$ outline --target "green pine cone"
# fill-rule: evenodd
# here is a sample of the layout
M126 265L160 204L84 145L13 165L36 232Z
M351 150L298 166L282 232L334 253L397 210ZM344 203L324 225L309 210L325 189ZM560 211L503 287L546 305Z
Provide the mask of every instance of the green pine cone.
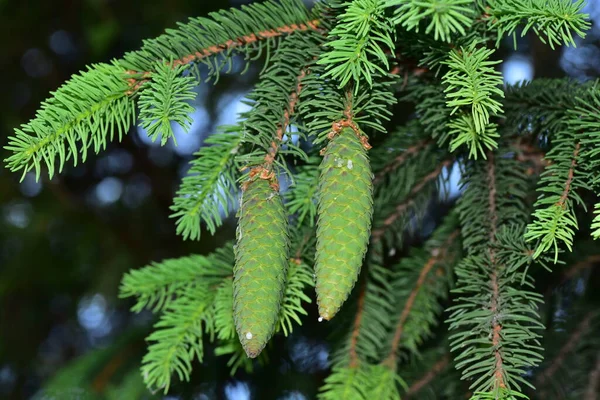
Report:
M315 270L316 274L316 290L320 316L326 320L331 319L338 311L350 293L357 279L369 241L373 209L373 195L372 174L366 151L359 139L352 129L346 127L340 134L333 138L326 148L324 157L320 166L320 178L318 192L318 219Z
M242 345L249 357L254 358L260 353L272 335L277 324L287 274L289 246L288 221L281 198L277 192L272 189L268 181L261 179L249 183L243 194L237 230L237 243L235 247L235 262L233 283L234 297L234 316L236 328Z

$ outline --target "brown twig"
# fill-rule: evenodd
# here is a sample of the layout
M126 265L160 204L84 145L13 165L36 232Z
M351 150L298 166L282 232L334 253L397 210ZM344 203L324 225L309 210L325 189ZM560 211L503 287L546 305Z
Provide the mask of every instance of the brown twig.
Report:
M488 164L488 171L487 175L488 185L488 204L490 225L488 253L492 267L492 272L490 276L490 285L492 289L492 294L490 302L490 310L492 314L492 339L493 351L495 359L494 372L493 374L498 386L502 388L506 387L504 380L504 369L502 355L500 351L501 347L501 334L502 326L499 320L500 313L499 311L500 293L498 277L498 266L496 263L496 257L494 248L496 241L497 222L498 218L497 213L497 205L496 198L497 194L496 183L495 158L493 152L489 151L487 156Z
M357 367L359 362L358 355L356 349L357 344L360 330L364 308L364 304L366 292L366 279L361 286L361 290L359 294L358 301L357 309L350 338L349 355L349 366L352 368Z
M418 380L409 387L406 393L406 399L412 396L418 392L424 387L430 383L435 377L447 367L450 362L450 358L448 354L445 354L440 360L436 362L430 370Z
M567 269L563 274L560 284L561 284L573 278L583 270L588 268L592 266L596 263L600 263L600 255L591 255L581 261L574 264Z
M346 105L343 113L344 117L333 122L330 132L327 134L327 138L331 140L337 136L343 129L347 127L351 128L360 140L363 146L367 151L373 147L369 144L367 136L362 134L359 128L354 121L353 100L353 94L351 88L348 88L345 95L346 99ZM325 153L326 148L321 149L321 155Z
M593 318L594 314L590 312L584 318L577 326L568 339L550 363L548 367L542 372L540 374L536 380L536 386L542 386L553 377L568 356L575 348L580 341L581 337L589 330L591 319Z
M590 372L588 381L588 385L586 389L584 400L597 400L597 396L600 389L600 352L598 352L594 369Z
M529 163L533 164L533 167L527 171L527 175L537 174L541 173L549 164L548 160L545 157L545 153L540 149L528 143L520 142L517 142L514 147L516 153L515 157L517 161L525 163Z
M294 90L290 95L287 106L283 113L283 121L278 124L270 146L264 158L263 164L255 167L250 170L249 177L250 179L242 185L242 190L245 190L248 184L256 177L261 179L268 180L275 191L279 191L279 187L273 167L278 152L283 140L283 137L289 125L291 116L294 114L300 93L303 87L302 80L307 74L306 70L302 70L299 74L296 81L296 86Z
M230 50L234 48L248 45L263 39L268 39L277 37L299 31L305 31L310 30L319 31L318 27L320 23L319 19L314 19L305 23L285 25L271 29L265 30L255 33L251 33L225 42L220 44L216 44L194 52L172 62L172 66L176 66L193 62ZM143 83L147 81L152 72L148 71L137 71L131 70L126 73L135 76L126 80L129 82L130 88L127 93L129 95L133 94Z
M397 205L393 213L388 216L384 221L381 227L380 227L372 231L372 242L377 242L381 239L387 228L395 222L414 202L414 197L422 190L425 185L438 177L444 167L451 165L455 161L452 159L446 159L437 168L425 176L418 184L413 187L408 196L406 201Z
M384 364L395 367L396 361L396 350L400 346L400 342L404 331L405 324L414 305L415 300L429 273L440 260L444 259L452 242L457 238L461 231L457 230L450 234L441 246L431 250L431 255L423 267L413 288L404 306L397 324L388 355L382 364Z
M565 203L571 190L572 183L574 178L574 174L575 168L577 164L577 160L578 154L580 150L580 143L578 142L575 147L568 174L567 179L565 183L565 187L561 196L559 200L556 204L561 207L565 207Z
M411 156L416 154L433 142L429 137L420 141L414 145L409 147L404 151L393 159L392 162L385 166L374 178L373 183L376 184L380 182L384 178L387 173L396 169L405 163L407 159Z

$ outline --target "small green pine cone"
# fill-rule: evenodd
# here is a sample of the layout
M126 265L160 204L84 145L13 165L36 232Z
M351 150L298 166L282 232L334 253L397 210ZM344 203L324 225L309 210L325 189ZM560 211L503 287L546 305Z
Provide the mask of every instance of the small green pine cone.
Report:
M289 246L288 221L281 198L265 179L257 179L249 184L243 193L238 223L233 286L234 294L234 318L237 332L248 357L254 358L261 352L272 335L277 324L287 274Z
M327 146L320 168L320 178L318 192L318 221L315 268L317 301L320 315L325 320L331 319L338 311L350 293L357 279L369 241L373 209L373 195L372 174L366 151L353 129L345 128Z

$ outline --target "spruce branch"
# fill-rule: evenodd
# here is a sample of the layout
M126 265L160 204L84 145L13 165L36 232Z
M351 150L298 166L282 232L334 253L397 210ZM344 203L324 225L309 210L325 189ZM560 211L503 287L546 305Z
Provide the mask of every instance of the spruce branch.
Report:
M379 171L376 173L373 181L374 185L378 185L389 173L402 167L409 158L423 150L431 144L431 139L425 138L410 146L400 153L394 157L392 161Z
M588 384L586 390L584 400L597 400L598 393L600 392L600 352L598 352L596 356L596 362L593 368L589 374Z
M541 300L541 296L525 289L517 282L512 271L514 262L529 255L498 250L504 240L498 227L514 227L513 235L522 235L524 228L522 220L526 214L521 202L527 190L516 189L527 181L516 160L489 152L485 162L470 165L464 185L468 186L458 205L462 228L463 243L469 255L460 264L456 271L458 278L457 287L454 291L460 295L449 309L452 313L449 320L451 330L458 330L450 338L453 352L460 350L460 354L455 358L457 369L462 370L463 379L473 379L470 388L474 390L476 399L519 397L520 384L530 385L522 376L526 370L538 364L541 360L537 329L542 328L535 307ZM532 287L531 279L525 276L522 281L525 287Z
M450 42L453 36L459 35L464 35L473 22L473 17L475 13L473 7L473 2L470 0L387 0L386 7L396 7L394 10L394 23L400 25L409 31L413 30L419 32L420 28L426 23L425 34L429 35L433 32L434 39L446 42Z
M45 164L50 178L57 172L61 172L67 160L71 160L76 166L80 156L82 163L86 161L90 146L96 153L105 148L108 141L116 138L121 140L135 120L135 103L126 94L128 86L125 80L126 70L115 62L111 64L98 64L90 66L86 71L74 76L57 90L52 97L43 102L34 119L15 130L15 135L11 137L5 149L13 153L4 161L12 172L22 171L22 180L27 172L35 169L36 181L40 179L42 165Z
M296 32L319 31L320 20L313 18L300 0L287 0L271 1L243 6L239 9L233 9L210 13L208 18L203 17L193 18L186 24L180 24L177 29L172 29L157 38L145 41L140 50L125 54L121 64L133 74L153 73L154 62L162 60L173 60L174 66L203 61L216 74L220 68L214 68L219 65L213 57L222 54L228 58L233 50L243 50L249 56L257 57L264 51L268 52L275 39Z
M583 335L590 329L592 319L596 316L590 312L584 316L580 323L577 325L564 344L553 359L549 363L547 367L537 375L536 384L539 387L543 387L551 380L558 370L563 364L570 353L572 353L581 340Z
M449 68L443 78L443 82L445 86L446 105L452 108L451 115L457 114L448 126L450 130L449 135L454 138L451 143L451 151L466 143L470 151L469 156L476 158L479 153L485 158L486 151L497 147L496 141L497 135L495 125L490 123L490 117L502 115L502 104L496 99L504 97L504 93L500 88L503 82L501 74L492 67L500 62L489 60L494 50L483 48L477 48L477 43L473 42L470 46L451 51L448 59L445 63Z
M583 204L581 198L574 190L576 186L581 187L586 185L581 182L577 182L576 170L581 146L580 142L569 142L570 134L559 139L559 144L548 153L547 158L553 162L542 176L540 189L543 193L535 204L536 209L533 215L534 221L529 224L525 236L526 241L534 241L538 244L534 254L535 259L550 249L554 250L554 262L558 262L559 242L564 243L570 251L573 244L573 237L578 226L574 211L574 204ZM570 153L564 154L571 149Z
M336 25L328 34L329 41L326 45L332 49L322 54L317 63L325 66L325 71L324 77L330 77L339 82L339 88L345 88L350 82L357 93L363 81L371 88L378 74L385 75L389 69L388 57L386 52L394 53L394 33L392 25L385 16L385 5L383 0L355 0L345 2L342 7L345 7L344 12L338 16Z
M449 167L455 161L452 159L448 159L442 161L435 169L423 177L416 185L412 187L405 200L395 206L393 212L389 213L385 219L380 223L375 224L376 228L373 230L371 235L373 243L382 239L388 229L395 224L398 219L406 214L407 210L411 208L417 201L417 197L428 184L438 179L443 169Z
M401 296L404 305L397 321L388 354L382 363L391 366L395 369L397 355L402 343L412 351L415 351L419 341L427 332L431 323L435 321L437 312L436 307L437 300L436 295L442 295L443 291L436 284L439 279L429 277L430 272L441 263L453 260L448 254L461 231L455 230L448 235L439 247L435 247L429 251L430 256L419 271L417 278L414 282L408 296ZM409 318L415 319L413 325L417 328L417 332L408 332L416 337L403 340ZM401 292L398 288L405 288L406 279L402 276L395 285L396 293ZM405 262L407 266L417 261L422 261L420 253ZM403 276L413 268L402 268L398 271ZM442 269L437 275L442 275L441 280L446 280ZM436 243L439 239L435 236L430 242ZM425 315L415 317L415 313ZM443 234L444 227L439 229ZM430 310L432 315L428 315Z
M148 136L153 142L161 137L161 145L165 145L170 138L176 143L171 123L177 123L187 134L193 121L189 115L195 109L185 101L195 100L196 94L193 90L197 86L193 76L181 76L188 66L183 64L175 67L166 63L159 63L142 93L138 103L140 109L139 113L140 127L146 130Z
M136 97L140 96L142 125L150 129L150 135L154 138L164 132L163 142L172 134L168 121L173 120L185 126L189 125L188 108L182 101L191 98L192 78L178 76L164 67L164 63L170 63L179 73L186 64L203 61L209 68L209 76L217 77L224 63L231 63L232 50L243 50L247 56L259 56L264 51L268 52L276 40L296 32L317 32L320 21L312 17L300 0L283 0L263 3L211 14L210 18L195 18L155 39L146 41L140 50L128 53L123 58L112 63L92 66L88 71L74 76L45 102L34 119L15 131L6 148L14 154L5 160L12 172L23 170L23 176L34 168L39 179L42 164L46 164L51 178L56 170L61 171L66 160L72 159L76 165L79 151L84 162L91 145L96 153L105 148L108 139L112 140L117 133L120 140L134 121ZM216 55L223 55L223 60L217 60Z
M449 354L444 354L424 375L408 387L407 392L406 390L405 398L408 399L415 395L422 389L432 382L436 377L439 374L444 370L445 370L450 363L451 359Z
M135 312L140 312L144 309L149 309L156 312L169 308L171 303L179 294L187 292L188 288L196 287L200 292L220 283L223 278L230 276L233 262L233 256L231 245L227 245L207 256L194 255L175 259L169 259L159 263L152 263L144 268L128 272L122 279L120 290L120 298L136 297L136 302L131 310Z
M200 239L201 223L205 223L209 231L214 234L216 230L223 222L223 215L227 216L233 208L236 202L237 186L236 182L240 175L235 160L241 146L242 134L238 126L222 126L219 133L210 136L205 140L204 145L195 155L187 174L184 178L175 196L171 211L171 218L176 218L177 234L182 235L184 240L188 239L196 240Z
M398 375L394 369L391 369L384 365L380 365L371 366L371 378L372 382L369 392L370 397L385 400L401 400L399 387L406 388L406 384L402 378Z
M269 180L278 187L274 169L276 165L284 166L282 162L277 162L278 155L281 147L284 141L284 136L291 122L291 116L295 111L298 100L298 96L302 89L302 81L306 75L306 70L301 70L296 78L296 84L288 99L281 116L282 121L277 124L268 144L266 150L262 164L256 165L250 172L248 178L252 179L257 176L261 179L265 179ZM265 119L265 115L261 113L263 111L259 95L260 91L268 93L271 90L276 90L276 84L271 87L261 87L257 92L257 107L251 114L249 120L245 122L245 127L256 130L258 134L244 140L246 142L252 142L265 141L261 137L261 127L266 128L265 123L261 124L260 118ZM254 161L252 156L241 157L241 162L248 162L251 166ZM262 143L264 148L266 144Z
M581 12L585 4L583 0L569 1L571 0L489 0L487 4L486 13L489 29L497 31L498 37L495 47L499 47L501 40L506 36L513 36L514 47L516 48L516 29L522 27L521 36L525 36L531 29L543 43L547 43L552 49L559 45L576 46L573 33L581 38L585 38L585 31L590 28L589 15Z
M316 196L318 186L319 174L317 166L321 160L317 157L311 157L306 165L297 168L293 177L293 187L284 192L285 203L289 214L296 216L298 225L302 225L306 221L313 227L317 213Z
M349 127L362 137L363 144L366 148L370 147L363 132L369 130L380 132L386 132L384 125L391 115L389 107L397 102L393 92L392 85L397 78L387 74L378 74L374 79L372 88L365 85L354 91L350 85L342 90L332 79L325 77L325 67L321 65L313 65L309 67L311 74L305 79L304 89L300 97L299 106L299 116L305 122L307 131L315 137L314 144L320 144L340 133L343 128Z
M250 104L253 108L245 114L243 143L250 144L256 147L253 151L237 158L239 162L251 170L243 180L247 182L257 178L269 180L275 189L278 190L277 173L276 167L287 171L286 164L282 158L282 154L292 154L306 159L305 154L290 141L286 136L296 110L308 72L308 66L318 54L318 41L316 37L299 35L292 35L284 40L271 59L271 65L265 69L261 76L261 80L255 89L249 96ZM284 142L286 149L282 149Z
M349 358L348 364L350 368L354 368L358 366L359 362L359 359L357 351L357 346L363 315L366 291L367 285L365 281L361 287L358 297L357 308L355 312L355 317L353 323L349 342L350 342L348 350Z
M324 384L321 388L317 398L320 400L336 400L340 399L357 400L364 400L369 398L368 390L371 386L370 379L370 369L368 366L356 367L358 368L342 367L334 368L329 376L325 378Z
M203 326L207 323L206 317L210 309L210 305L214 297L214 293L208 290L198 290L194 288L189 288L185 292L181 293L179 297L171 303L169 308L163 313L160 319L154 326L156 330L148 336L147 341L150 342L147 354L143 357L141 370L144 381L148 387L153 387L163 390L166 395L171 383L171 375L176 374L180 380L189 380L192 367L192 362L196 359L201 361L203 357Z

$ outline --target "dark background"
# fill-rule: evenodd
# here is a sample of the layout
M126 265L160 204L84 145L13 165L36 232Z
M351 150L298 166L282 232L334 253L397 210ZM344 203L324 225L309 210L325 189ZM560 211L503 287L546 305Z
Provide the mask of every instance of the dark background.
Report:
M106 394L138 365L144 350L143 338L149 331L153 316L130 314L128 302L117 298L119 282L124 272L156 260L188 254L208 252L233 235L232 220L214 237L204 233L202 242L184 242L175 235L174 221L169 218L172 197L192 155L218 123L232 123L244 106L239 102L254 80L258 69L253 68L243 77L225 74L216 86L200 86L192 132L178 135L179 147L152 145L142 132L133 129L122 143L114 143L102 154L91 157L85 165L67 168L62 175L38 183L30 174L21 183L18 175L0 168L0 398L23 399L32 397L58 370L80 355L106 358L105 362L84 378L71 371L73 381L89 382L85 388L43 398L90 398ZM142 0L0 0L0 143L3 147L15 127L33 117L40 103L68 77L90 63L105 61L137 48L143 39L155 36L178 21L249 1ZM231 379L223 360L207 359L204 367L196 366L191 384L175 385L173 392L184 398L216 398L247 399L250 386L256 398L312 399L326 369L327 347L316 338L323 336L312 313L302 330L288 341L275 340L271 367L260 369L250 385L244 372ZM504 47L504 76L509 82L536 77L560 77L566 75L582 80L597 76L600 56L595 40L599 30L594 26L587 39L579 42L579 48L551 50L532 37L522 41L517 52ZM586 8L593 20L600 11L593 0ZM2 160L8 153L0 149Z

